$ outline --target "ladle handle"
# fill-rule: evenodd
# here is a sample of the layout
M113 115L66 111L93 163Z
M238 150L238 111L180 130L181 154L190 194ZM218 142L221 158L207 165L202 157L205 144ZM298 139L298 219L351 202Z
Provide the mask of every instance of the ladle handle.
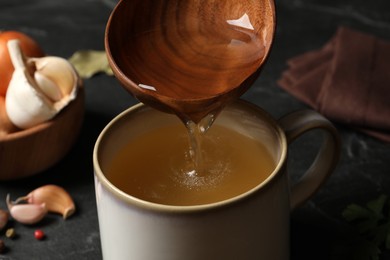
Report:
M306 172L302 175L298 181L291 186L291 198L290 202L291 209L294 209L310 198L323 184L335 168L339 159L340 149L340 139L337 131L330 121L318 113L312 110L303 110L301 111L293 112L279 119L279 123L286 134L287 140L289 144L306 132L317 129L321 129L324 134L323 141L315 159Z

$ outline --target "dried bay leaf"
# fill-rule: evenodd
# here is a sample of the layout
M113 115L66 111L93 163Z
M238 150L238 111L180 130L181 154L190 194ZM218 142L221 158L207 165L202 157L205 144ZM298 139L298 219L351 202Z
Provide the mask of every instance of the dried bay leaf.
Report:
M99 73L104 73L111 76L113 73L108 63L107 57L105 51L91 50L81 50L76 52L68 59L70 63L74 66L77 71L82 78L89 78Z

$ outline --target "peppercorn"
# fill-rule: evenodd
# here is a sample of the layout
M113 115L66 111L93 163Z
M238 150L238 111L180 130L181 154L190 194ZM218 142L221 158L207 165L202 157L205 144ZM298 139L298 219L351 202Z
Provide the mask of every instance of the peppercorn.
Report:
M45 235L43 231L38 229L39 230L35 230L34 235L34 236L37 240L41 240L45 238Z
M16 232L15 232L14 228L10 228L8 229L7 229L5 234L6 236L7 237L12 239L13 238L16 236Z
M0 253L3 253L5 249L5 245L4 241L0 239Z

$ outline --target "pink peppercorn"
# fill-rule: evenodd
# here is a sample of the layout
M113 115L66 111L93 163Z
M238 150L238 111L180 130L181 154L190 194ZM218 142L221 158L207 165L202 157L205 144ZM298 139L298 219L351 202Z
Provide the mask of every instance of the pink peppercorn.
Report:
M34 235L34 236L37 240L41 240L44 239L45 235L43 231L38 229L39 230L35 230Z

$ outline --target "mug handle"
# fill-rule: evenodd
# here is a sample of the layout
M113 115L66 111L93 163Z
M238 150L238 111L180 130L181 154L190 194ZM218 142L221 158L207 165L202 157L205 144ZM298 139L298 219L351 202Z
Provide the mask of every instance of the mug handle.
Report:
M298 181L291 186L290 207L294 209L302 204L310 198L323 184L335 168L338 162L340 155L340 146L341 144L339 135L336 129L330 121L318 113L312 110L301 110L286 115L279 119L278 121L285 133L288 145L294 141L294 140L310 130L319 129L323 130L324 136L322 144L315 159L306 172L302 175Z

